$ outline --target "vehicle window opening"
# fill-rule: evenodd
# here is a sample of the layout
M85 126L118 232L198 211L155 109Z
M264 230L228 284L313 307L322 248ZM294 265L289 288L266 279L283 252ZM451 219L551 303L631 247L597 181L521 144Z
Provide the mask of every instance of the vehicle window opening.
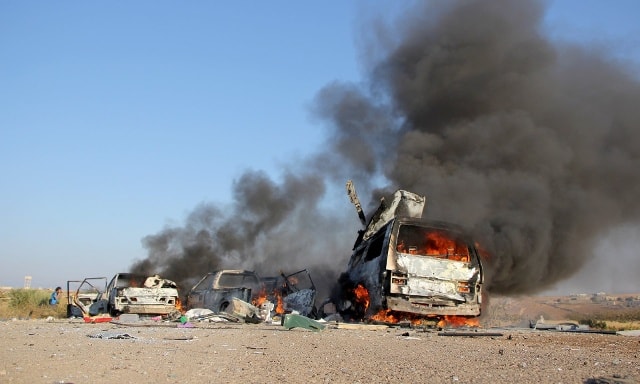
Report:
M203 281L199 283L195 289L198 290L205 290L211 288L213 288L213 286L215 275L211 274L209 274Z
M368 248L367 253L364 261L368 261L372 260L380 255L382 251L383 247L384 240L384 236L380 235L377 236L377 237L373 239Z
M399 230L397 246L397 251L414 255L428 256L466 262L470 261L470 254L468 245L463 241L448 231L411 225L402 225Z

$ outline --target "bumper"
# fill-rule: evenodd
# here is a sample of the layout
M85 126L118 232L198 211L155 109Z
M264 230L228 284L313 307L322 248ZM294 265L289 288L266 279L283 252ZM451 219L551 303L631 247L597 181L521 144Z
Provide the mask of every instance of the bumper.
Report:
M398 297L386 297L387 309L398 311L423 315L470 316L479 316L481 312L481 306L477 303L472 304L444 305L433 304L427 303L423 303L418 300L407 299Z

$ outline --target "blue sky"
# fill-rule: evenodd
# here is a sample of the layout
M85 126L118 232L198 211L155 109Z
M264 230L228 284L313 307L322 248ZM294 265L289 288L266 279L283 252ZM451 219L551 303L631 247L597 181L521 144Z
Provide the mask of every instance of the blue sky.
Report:
M265 2L234 1L229 3L196 1L183 4L165 1L107 2L4 1L0 3L0 260L0 286L21 286L25 275L32 275L34 287L53 287L71 279L112 274L128 269L134 260L147 256L140 239L161 230L166 224L179 224L199 202L229 203L232 181L247 169L258 169L277 176L280 165L312 152L323 140L323 126L309 117L314 94L333 80L358 82L362 76L357 43L363 23L371 14L391 17L410 3L390 1ZM547 30L551 36L613 50L617 58L633 62L637 71L640 54L639 2L635 1L564 0L549 3Z

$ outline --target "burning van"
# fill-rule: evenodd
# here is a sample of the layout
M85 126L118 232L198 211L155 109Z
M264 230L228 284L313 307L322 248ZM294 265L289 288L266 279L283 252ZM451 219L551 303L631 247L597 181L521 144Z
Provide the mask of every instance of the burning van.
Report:
M350 181L346 187L365 228L359 232L347 270L340 278L341 293L336 306L344 317L357 320L363 319L386 322L411 321L428 319L439 320L448 317L472 318L479 316L481 311L483 272L478 252L473 242L460 227L447 223L425 220L422 216L426 198L404 190L396 191L392 202L388 205L383 199L380 207L367 223L353 186Z

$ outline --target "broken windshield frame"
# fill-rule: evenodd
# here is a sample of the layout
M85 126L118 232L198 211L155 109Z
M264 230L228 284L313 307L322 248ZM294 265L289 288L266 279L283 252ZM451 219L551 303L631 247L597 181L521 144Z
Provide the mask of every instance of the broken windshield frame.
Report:
M431 228L410 224L403 224L399 226L396 250L399 252L412 255L425 256L447 259L457 261L470 262L472 253L467 243L453 232L442 229Z

